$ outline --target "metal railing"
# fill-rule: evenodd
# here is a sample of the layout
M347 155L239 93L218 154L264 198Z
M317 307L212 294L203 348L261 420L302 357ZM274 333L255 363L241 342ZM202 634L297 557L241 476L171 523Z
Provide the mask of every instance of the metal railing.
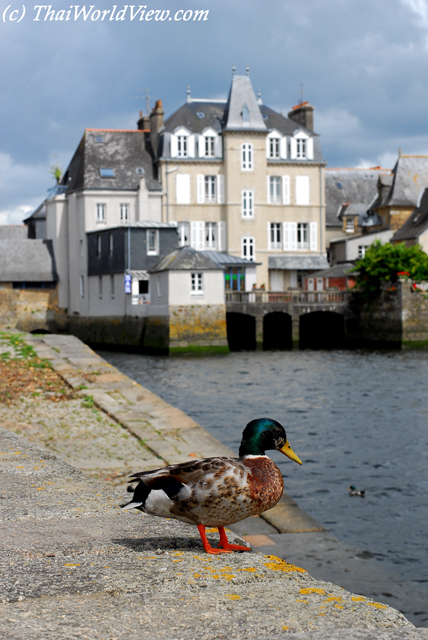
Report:
M134 305L149 304L150 302L150 298L149 294L140 294L136 295L132 295L131 304Z
M344 303L349 292L345 291L305 291L299 290L283 292L258 291L245 292L229 291L226 292L226 303L266 304L269 303L317 303L321 304L332 303Z

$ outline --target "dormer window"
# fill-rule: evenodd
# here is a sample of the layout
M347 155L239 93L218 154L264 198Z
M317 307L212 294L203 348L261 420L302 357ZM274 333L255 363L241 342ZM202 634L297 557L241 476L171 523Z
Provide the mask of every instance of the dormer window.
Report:
M280 156L280 139L276 137L274 137L269 139L269 157L272 158L279 158Z
M178 137L177 135L177 156L180 157L188 157L188 136L183 135L179 135Z
M206 136L205 139L205 157L214 157L215 155L215 138L212 136Z
M102 135L95 135L94 138L95 143L102 143L104 142L103 137Z
M108 168L100 168L100 176L103 178L115 178L115 174L114 169Z
M241 114L243 124L249 124L249 109L247 105L245 104L244 104L242 109Z
M307 157L307 143L306 139L302 138L297 138L296 141L296 157L299 159L306 159Z

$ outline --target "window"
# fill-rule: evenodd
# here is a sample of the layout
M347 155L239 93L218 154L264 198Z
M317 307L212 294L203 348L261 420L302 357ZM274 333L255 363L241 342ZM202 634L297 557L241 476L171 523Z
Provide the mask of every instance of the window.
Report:
M180 247L189 245L190 243L190 224L187 222L178 222L177 227L179 239L179 245Z
M306 139L302 138L297 138L296 141L296 157L302 159L308 158L307 157L307 143Z
M242 190L242 196L241 205L242 217L247 218L254 218L254 192L251 190Z
M188 136L183 135L179 135L178 137L177 135L177 156L180 157L187 157L188 155Z
M241 170L249 171L253 170L253 145L249 143L245 143L241 145Z
M102 298L103 290L103 280L102 276L99 276L98 278L98 282L99 298Z
M115 173L114 169L108 168L100 168L100 174L102 178L115 178Z
M229 291L245 291L245 268L233 267L226 267L225 270L225 289Z
M158 231L156 230L147 230L147 255L157 255L159 251L158 246Z
M216 202L216 176L205 176L205 181L204 179L205 185L205 202Z
M101 135L95 135L94 138L95 143L103 143L103 136Z
M113 254L113 233L109 233L109 255L112 256Z
M297 249L305 250L309 249L309 227L308 223L297 223Z
M243 237L241 243L241 256L246 259L254 261L255 257L255 242L254 238L250 237Z
M114 298L115 294L115 286L114 275L110 275L110 292L111 298Z
M212 249L217 250L217 224L213 222L205 223L205 249Z
M359 245L358 248L358 258L364 258L367 248L367 247L363 245Z
M139 291L139 295L149 294L149 280L140 280L138 281Z
M101 256L102 248L102 240L101 235L98 235L96 236L97 240L97 257L99 257Z
M310 205L310 187L309 176L297 176L295 186L296 184L296 205Z
M270 138L269 141L269 158L279 158L280 156L280 139L275 137L276 138Z
M194 295L199 295L203 294L203 274L201 273L191 273L191 294Z
M121 203L123 204L120 204L120 221L123 222L128 222L129 218L129 204L125 203Z
M281 204L281 178L278 176L268 176L268 203Z
M269 223L269 239L268 248L277 250L282 248L281 233L281 223Z
M96 208L96 218L97 222L105 222L106 220L106 204L102 203L97 203Z
M355 219L353 218L346 218L346 232L349 233L353 233L355 230Z
M80 277L80 296L83 300L84 296L84 277L82 274Z
M205 139L205 157L214 157L215 155L215 138L212 136L206 136Z

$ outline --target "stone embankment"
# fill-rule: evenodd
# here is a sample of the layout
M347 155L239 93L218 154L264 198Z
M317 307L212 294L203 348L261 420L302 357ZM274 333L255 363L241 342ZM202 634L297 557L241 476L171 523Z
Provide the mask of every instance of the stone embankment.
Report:
M85 464L91 475L114 471L111 462L104 468L101 455L96 456L96 443L102 444L96 405L103 408L101 420L108 430L107 451L113 452L119 445L113 434L136 434L140 442L133 455L140 457L137 469L148 468L193 457L230 453L223 446L182 413L116 371L74 338L50 336L29 339L40 357L47 358L74 390L69 400L56 400L59 390L41 401L43 386L34 391L34 402L44 403L46 415L64 409L65 403L77 403L75 421L71 427L63 414L64 439L45 415L51 438L41 442L43 448L12 431L14 407L20 410L21 432L32 433L23 425L34 424L34 431L42 435L41 405L31 424L28 412L38 406L23 398L1 405L8 416L7 429L0 428L1 493L0 506L2 552L0 599L0 635L11 640L69 638L144 640L194 638L275 639L291 633L296 639L349 638L359 639L428 638L428 630L415 628L398 611L330 583L314 580L306 571L275 556L255 552L212 557L204 553L196 528L173 520L158 519L138 513L121 511L119 507L125 496L123 488L112 486L84 474L51 452L57 446L61 455L66 456L68 440L73 459L83 453L85 439L92 451ZM83 431L84 416L93 416L87 431ZM301 516L307 528L318 524ZM208 534L214 544L217 535L214 531ZM288 509L299 509L291 503Z

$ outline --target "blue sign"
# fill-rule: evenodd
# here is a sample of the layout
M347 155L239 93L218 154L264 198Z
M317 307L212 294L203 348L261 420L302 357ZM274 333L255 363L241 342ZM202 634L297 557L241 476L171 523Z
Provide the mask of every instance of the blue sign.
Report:
M132 276L128 274L125 274L124 277L124 282L125 294L131 294L132 292Z

